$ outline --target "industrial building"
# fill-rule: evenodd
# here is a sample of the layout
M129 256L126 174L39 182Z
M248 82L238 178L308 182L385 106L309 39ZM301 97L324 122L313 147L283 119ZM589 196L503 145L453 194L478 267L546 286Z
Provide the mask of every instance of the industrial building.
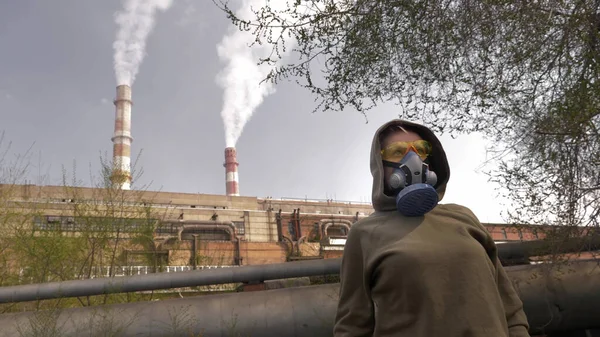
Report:
M152 223L154 249L123 245L123 253L133 258L126 260L135 265L139 265L134 256L142 254L157 254L166 266L197 267L200 262L207 266L229 266L277 263L302 259L321 259L341 256L347 234L353 223L368 215L373 211L370 204L362 203L292 199L279 199L236 196L121 190L118 203L106 199L105 192L92 188L67 188L59 186L20 185L11 187L13 192L9 202L30 210L31 223L37 231L81 232L84 221L88 224L105 215L117 213L124 214L123 218L112 216L105 221L95 222L105 226L110 222L126 221L121 233L134 232L141 222ZM523 226L515 227L499 224L485 224L497 243L540 239L544 236L539 226ZM108 206L98 207L101 203L112 204L112 210ZM149 212L135 211L147 206Z
M0 185L5 204L26 211L27 222L36 232L52 231L74 236L84 231L114 231L112 255L119 257L118 271L101 269L105 260L95 261L97 269L93 274L110 276L136 274L157 271L157 266L167 272L203 268L277 263L307 259L341 258L346 237L353 223L374 212L369 203L284 198L280 199L240 196L236 148L229 147L224 150L225 184L225 195L215 195L131 190L131 145L133 140L131 130L132 96L130 86L120 85L116 89L115 108L115 124L113 138L113 166L110 178L114 186L105 189L78 187L22 185ZM497 243L541 239L544 235L541 226L511 226L500 224L484 224ZM141 229L150 230L151 238L144 245L133 239ZM115 265L113 257L111 265Z

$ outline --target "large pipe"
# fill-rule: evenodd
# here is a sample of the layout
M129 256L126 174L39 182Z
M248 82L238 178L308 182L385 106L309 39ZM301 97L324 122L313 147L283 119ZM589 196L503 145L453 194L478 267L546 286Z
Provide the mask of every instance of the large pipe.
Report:
M263 336L331 336L339 289L338 283L325 285L194 297L189 298L80 308L46 312L5 314L0 316L0 325L4 334L9 336L26 334L31 327L44 326L47 330L56 327L61 335L71 336L92 334L100 329L121 329L119 336L187 336L191 335L214 336L234 335ZM600 327L600 321L596 318L600 310L600 269L595 261L587 262L578 261L567 266L547 265L508 267L507 271L522 299L532 335L596 328Z
M234 244L234 261L235 265L241 265L241 250L239 237L237 236L236 231L235 225L230 221L218 221L208 220L204 221L200 220L201 221L187 221L182 225L178 231L177 236L179 241L183 240L182 239L182 235L185 230L194 229L222 230L228 233L230 237L230 239Z
M279 210L276 214L276 224L277 228L278 242L281 242L283 239L282 219L281 212L282 214L282 210L280 208Z
M45 283L4 287L0 287L0 303L17 302L57 298L99 295L113 293L142 291L197 286L238 283L261 282L267 280L312 276L318 276L339 273L340 259L326 259L315 263L311 261L302 261L286 263L258 265L252 265L240 267L191 271L172 273L160 273L112 278L102 278Z
M583 260L566 263L515 266L506 268L524 304L524 309L531 327L530 331L534 334L542 334L600 328L600 321L597 316L600 311L600 269L596 260Z
M332 225L338 225L346 228L348 232L350 231L352 224L352 222L348 220L342 219L324 219L319 221L319 225L321 237L326 238L324 237L328 237L328 228Z
M290 262L274 264L254 265L232 268L171 273L162 273L114 278L102 278L13 286L0 288L0 303L17 302L65 297L87 296L121 292L130 292L194 286L212 285L245 282L259 282L267 280L319 275L339 274L341 258ZM529 256L538 251L546 252L542 249L549 244L543 240L537 242L510 243L498 245L498 254L501 260L513 259L519 256ZM564 247L572 249L581 247L573 243ZM598 238L588 238L585 242L595 242ZM586 248L595 248L591 244ZM565 249L564 253L571 252Z
M231 241L237 241L238 238L235 232L235 227L233 223L229 221L217 221L208 220L204 221L188 221L184 222L182 226L178 230L177 234L179 242L181 241L183 232L187 230L194 229L221 230L226 232L229 234Z
M238 169L239 163L237 162L236 151L235 147L229 147L225 149L225 161L224 166L226 169L226 196L239 196L239 184Z
M131 109L132 105L131 96L131 88L127 85L119 85L117 88L116 99L114 100L115 110L115 117L114 134L111 139L113 143L113 167L111 177L111 181L123 189L128 191L131 187L131 144L133 140L131 134Z
M504 261L517 260L523 260L535 256L546 256L554 254L558 254L575 253L600 250L600 235L589 235L581 238L555 239L550 239L505 243L497 245L500 258Z

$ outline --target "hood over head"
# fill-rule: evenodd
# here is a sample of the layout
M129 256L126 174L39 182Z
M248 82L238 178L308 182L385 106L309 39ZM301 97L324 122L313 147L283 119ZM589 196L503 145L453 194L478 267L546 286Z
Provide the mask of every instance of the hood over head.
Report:
M384 124L376 131L372 143L370 161L370 167L373 178L372 197L372 202L373 208L377 211L391 211L396 209L396 201L394 196L389 196L385 194L384 171L381 154L380 134L389 127L396 125L401 126L407 130L417 133L421 138L430 142L432 146L432 153L427 160L431 171L435 172L437 176L437 182L435 188L441 201L444 195L450 175L450 170L446 155L441 143L435 134L428 128L422 125L399 119L395 119Z

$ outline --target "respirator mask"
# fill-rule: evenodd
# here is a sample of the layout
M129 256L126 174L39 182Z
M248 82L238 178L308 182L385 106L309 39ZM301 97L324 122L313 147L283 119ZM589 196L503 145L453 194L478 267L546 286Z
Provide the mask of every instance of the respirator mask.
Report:
M429 169L429 165L423 162L422 158L427 156L424 149L411 145L413 149L417 150L417 153L407 149L401 160L397 162L386 160L384 155L383 165L394 168L394 170L388 181L388 187L396 196L396 205L399 212L405 216L410 217L421 216L432 210L438 203L438 196L437 192L433 186L437 183L437 174ZM428 144L426 141L420 141L424 144ZM382 150L382 154L387 150Z

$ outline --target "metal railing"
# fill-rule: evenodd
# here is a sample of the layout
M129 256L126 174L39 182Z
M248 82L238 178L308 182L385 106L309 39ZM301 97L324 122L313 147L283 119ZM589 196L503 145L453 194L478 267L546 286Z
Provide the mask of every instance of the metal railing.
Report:
M312 198L304 197L306 198L284 197L280 197L282 198L274 199L269 199L272 200L289 201L308 202L312 202L319 203L328 202L341 204L354 205L362 205L369 206L373 204L371 202L361 201L340 200L334 199L326 199ZM265 200L270 200L268 199L262 199Z

